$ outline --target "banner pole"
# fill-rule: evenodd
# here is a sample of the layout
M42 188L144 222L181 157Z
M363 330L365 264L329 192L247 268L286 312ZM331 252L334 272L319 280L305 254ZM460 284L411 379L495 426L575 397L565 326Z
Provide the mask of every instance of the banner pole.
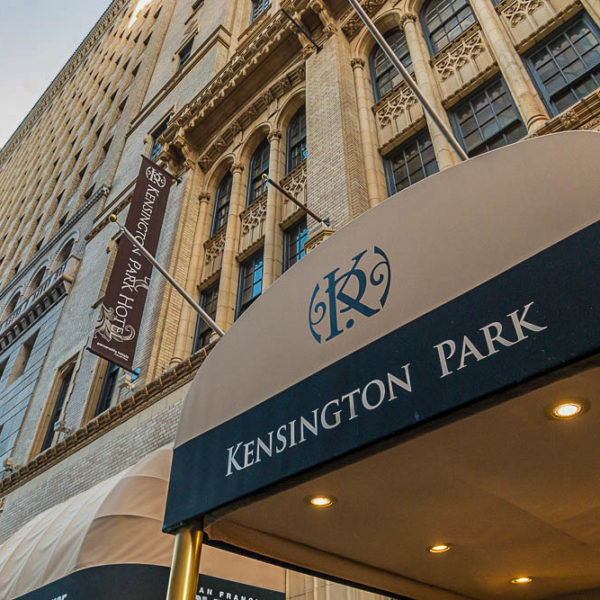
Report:
M203 534L202 530L194 527L182 527L176 531L172 563L166 600L195 600L197 591Z
M468 156L452 132L443 121L435 109L424 96L417 83L411 76L398 58L381 33L370 18L364 9L357 0L348 0L371 34L387 57L401 74L409 87L421 104L424 110L434 122L461 160L465 161L469 158Z
M138 242L128 229L119 223L116 215L110 214L110 220L115 223L123 234L142 254L165 278L206 322L215 332L219 337L223 337L224 332L206 312L201 306L197 304L185 290L171 275L147 250L143 245Z

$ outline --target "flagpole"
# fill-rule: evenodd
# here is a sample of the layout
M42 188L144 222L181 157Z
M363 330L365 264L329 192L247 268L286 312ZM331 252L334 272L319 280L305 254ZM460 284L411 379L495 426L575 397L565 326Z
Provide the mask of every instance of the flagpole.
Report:
M424 96L415 80L413 79L368 15L364 9L357 0L348 0L367 28L387 57L401 74L409 87L423 107L426 113L434 122L461 160L465 161L469 158L464 150L449 128L443 121L435 109Z
M224 332L199 304L198 305L185 290L171 275L148 251L142 244L140 244L127 228L120 224L115 214L110 214L110 220L116 224L122 233L165 278L171 284L214 331L220 337L224 337Z

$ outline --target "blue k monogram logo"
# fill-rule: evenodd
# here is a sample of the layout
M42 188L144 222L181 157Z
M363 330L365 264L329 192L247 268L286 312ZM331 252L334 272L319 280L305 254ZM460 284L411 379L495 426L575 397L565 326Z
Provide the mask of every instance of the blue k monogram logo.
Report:
M389 293L391 271L389 261L383 250L375 246L371 253L366 249L353 257L351 267L343 273L338 267L323 277L325 284L318 283L313 292L309 309L309 324L311 333L317 342L327 341L339 335L354 325L356 316L370 317L378 313L385 304Z

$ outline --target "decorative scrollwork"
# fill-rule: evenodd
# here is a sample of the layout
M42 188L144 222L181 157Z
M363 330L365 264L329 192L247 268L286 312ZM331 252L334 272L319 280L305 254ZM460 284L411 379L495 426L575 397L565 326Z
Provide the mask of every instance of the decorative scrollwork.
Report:
M453 44L448 51L443 54L440 59L435 61L435 68L443 82L451 77L463 66L474 59L486 50L480 28L466 36L459 38L456 44Z
M221 256L220 255L224 252L226 228L223 227L204 244L205 250L205 257L204 261L207 266Z

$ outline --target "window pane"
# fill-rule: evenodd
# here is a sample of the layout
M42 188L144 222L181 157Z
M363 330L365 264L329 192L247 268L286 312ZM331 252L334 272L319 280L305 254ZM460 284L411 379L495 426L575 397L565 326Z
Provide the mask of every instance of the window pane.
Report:
M390 192L394 193L401 190L418 181L438 171L438 168L430 138L428 132L423 132L405 143L396 150L387 160L393 181L390 182Z
M472 95L454 109L454 120L469 155L473 156L490 149L496 148L515 141L516 131L520 132L520 137L525 134L525 129L507 91L503 81L499 80L490 84L485 88ZM515 123L519 128L514 129Z
M600 62L600 47L597 30L587 23L587 18L584 17L564 31L558 33L545 42L545 49L533 51L528 60L536 75L538 80L550 101L553 114L561 112L586 95L598 88L598 81L593 78L593 70Z

